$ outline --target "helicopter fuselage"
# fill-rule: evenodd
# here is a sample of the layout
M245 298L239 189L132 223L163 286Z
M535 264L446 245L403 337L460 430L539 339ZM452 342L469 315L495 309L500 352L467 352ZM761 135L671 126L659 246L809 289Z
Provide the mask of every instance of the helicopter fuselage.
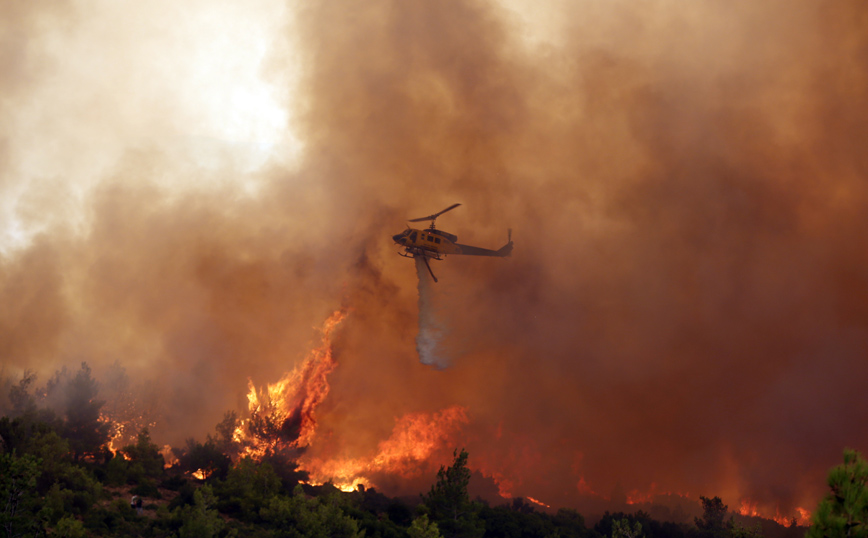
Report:
M440 255L457 254L461 254L460 250L457 245L457 236L437 229L427 229L423 230L408 228L401 233L393 236L393 241L398 244L404 247L407 255L424 255L430 258L440 259Z
M443 254L505 257L510 255L513 245L511 239L500 249L494 250L457 243L457 236L441 230L431 228L420 230L407 227L403 232L392 237L394 242L404 247L404 255L409 257L422 256L439 260Z

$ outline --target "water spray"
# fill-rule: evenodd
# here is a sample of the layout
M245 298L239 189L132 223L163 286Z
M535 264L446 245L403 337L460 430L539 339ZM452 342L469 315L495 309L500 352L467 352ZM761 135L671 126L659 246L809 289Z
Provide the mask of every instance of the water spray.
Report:
M434 305L432 279L426 267L424 258L420 257L414 258L418 280L419 330L416 339L417 352L422 363L439 369L448 368L450 361L441 344L446 332L444 324L438 319Z

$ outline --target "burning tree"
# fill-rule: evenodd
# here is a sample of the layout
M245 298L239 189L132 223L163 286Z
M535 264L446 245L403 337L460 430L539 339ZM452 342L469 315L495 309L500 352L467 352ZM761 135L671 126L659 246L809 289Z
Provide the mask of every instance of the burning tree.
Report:
M331 341L333 333L348 314L344 308L333 313L326 321L322 329L322 343L310 353L303 362L277 382L259 390L251 383L248 395L250 419L238 421L232 439L243 446L243 455L260 459L269 454L305 448L309 445L316 429L315 410L328 394L329 390L327 379L336 366L332 353Z

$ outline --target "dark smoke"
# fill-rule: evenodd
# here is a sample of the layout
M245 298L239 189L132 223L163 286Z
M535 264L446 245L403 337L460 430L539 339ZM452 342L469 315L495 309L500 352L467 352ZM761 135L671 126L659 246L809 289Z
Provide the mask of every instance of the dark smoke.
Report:
M207 119L197 105L225 84L200 87L182 63L195 31L164 51L146 27L123 35L91 32L95 15L77 2L3 6L0 54L0 90L0 217L33 233L3 250L0 266L0 353L7 377L34 368L45 381L57 367L87 360L98 373L118 360L133 379L158 379L166 409L151 432L161 443L206 434L227 409L244 410L247 378L260 387L293 367L313 344L316 326L344 301L354 310L336 344L331 391L317 413L322 437L349 454L371 452L404 412L433 412L456 403L468 409L467 441L472 466L514 483L513 494L531 496L554 506L633 490L721 496L730 507L749 497L770 513L814 506L844 446L868 449L868 409L863 404L868 367L868 151L868 7L861 1L566 2L521 15L495 2L418 3L382 0L352 6L331 0L294 7L296 20L271 38L261 73L296 109L290 126L305 144L300 162L288 163L278 144L263 165L253 166L242 144L215 142L205 163L195 128ZM439 372L419 365L414 339L420 322L413 268L394 253L390 238L408 218L457 202L464 204L437 222L464 243L497 248L507 227L515 229L516 249L509 260L451 257L438 265L438 299L453 365ZM154 27L169 32L184 22L148 12ZM57 86L61 73L84 83L76 93ZM300 62L301 83L290 87L285 71Z

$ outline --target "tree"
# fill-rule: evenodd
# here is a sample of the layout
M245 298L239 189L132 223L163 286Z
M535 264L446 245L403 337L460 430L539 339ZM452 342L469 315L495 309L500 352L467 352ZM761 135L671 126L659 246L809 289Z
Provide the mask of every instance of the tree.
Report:
M234 410L225 412L223 420L216 425L215 429L217 434L216 441L221 450L226 454L233 458L238 454L240 448L239 444L234 439L235 431L238 427L240 423L237 413Z
M22 444L23 452L33 456L41 461L35 489L42 495L65 474L70 466L69 459L69 443L61 437L52 429L40 429Z
M437 524L428 520L428 515L424 514L412 521L408 531L410 538L441 538Z
M36 410L36 405L33 397L30 393L30 388L36 379L36 373L30 370L25 370L19 383L10 387L9 392L9 398L12 416L19 416L28 412L32 412Z
M293 454L293 450L278 450L267 452L261 459L261 463L269 463L272 467L277 475L281 480L283 487L287 492L291 492L299 482L306 482L310 479L307 472L299 469L299 463L293 458L297 457L297 453Z
M175 510L175 517L182 521L178 532L179 538L210 538L220 533L225 528L225 523L216 510L212 508L214 504L214 496L210 486L205 485L194 492L192 505L181 506Z
M258 513L259 509L267 503L267 499L275 495L281 489L281 481L269 463L265 462L259 463L249 457L244 457L237 464L229 470L225 480L217 485L215 489L221 500L219 507L222 512L236 514L246 519L252 519Z
M108 440L110 424L100 419L100 411L105 402L96 399L98 392L98 384L91 374L91 370L86 362L82 362L81 369L71 381L67 384L65 401L66 419L66 436L69 441L74 458L77 462L83 455L95 455Z
M468 454L463 448L460 452L456 449L453 454L454 458L453 465L447 468L441 466L437 476L437 481L424 499L425 506L429 509L433 521L437 523L441 532L446 538L455 537L466 537L481 536L484 532L484 524L478 515L481 506L476 503L471 502L467 491L471 473L467 466Z
M612 521L612 538L642 538L642 524L638 521L633 521L632 524L629 518L623 518Z
M329 495L311 499L306 497L301 486L297 485L291 496L275 495L269 498L267 505L262 508L260 512L262 519L267 525L290 532L280 536L295 536L301 538L362 538L365 534L364 530L359 530L357 521L345 513L335 500Z
M729 538L762 538L762 532L760 523L756 523L755 527L749 527L741 525L731 517L728 526Z
M148 428L143 428L138 434L136 444L129 445L122 448L121 452L125 455L134 471L131 471L135 476L138 481L145 477L150 478L157 478L162 474L165 463L164 457L161 454L157 445L151 442Z
M859 453L851 449L844 449L844 463L830 470L827 481L831 491L819 504L813 518L813 523L807 533L805 538L865 538L868 534L868 482L868 464Z
M696 527L700 530L701 534L709 538L721 538L726 534L727 528L725 522L728 506L724 505L720 497L708 498L700 495L703 511L703 518L695 518Z
M19 533L37 528L37 524L33 515L33 510L38 497L35 489L39 466L41 462L31 455L25 455L19 458L12 454L0 454L0 512L0 527L9 537L22 535Z
M181 469L190 472L201 472L205 479L213 477L220 478L225 477L231 465L231 461L229 457L221 451L214 439L209 436L204 444L198 442L191 438L186 441L186 448L183 453L179 455L179 465Z
M584 536L587 532L583 516L573 509L560 508L553 518L553 522L559 531L559 535L564 536Z
M66 538L85 538L87 535L86 531L82 522L69 515L67 515L60 519L55 527L53 535L56 536Z

